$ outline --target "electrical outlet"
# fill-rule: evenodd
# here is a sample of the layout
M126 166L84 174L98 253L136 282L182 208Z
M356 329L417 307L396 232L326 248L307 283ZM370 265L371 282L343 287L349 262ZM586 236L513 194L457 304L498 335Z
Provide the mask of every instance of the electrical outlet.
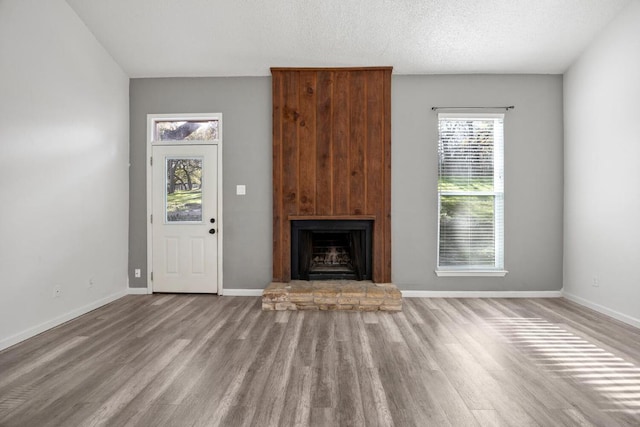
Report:
M53 297L56 298L60 297L62 293L61 287L58 285L54 287L53 292Z
M141 269L138 268L134 270L134 274L135 278L140 278L141 276Z
M599 287L599 285L600 285L598 276L594 276L593 279L593 284L592 282L593 287Z

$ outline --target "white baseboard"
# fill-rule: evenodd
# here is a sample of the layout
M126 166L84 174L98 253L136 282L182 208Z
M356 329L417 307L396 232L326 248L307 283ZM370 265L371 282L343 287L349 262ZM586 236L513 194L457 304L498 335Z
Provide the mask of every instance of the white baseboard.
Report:
M640 328L640 319L635 318L590 301L572 294L564 292L563 296L567 299L581 305L591 309L638 328Z
M402 290L403 297L411 298L415 297L434 298L438 297L441 298L557 298L562 297L562 291L418 291ZM227 289L224 290L224 296L262 296L263 289Z
M263 289L230 289L226 288L222 291L222 295L227 296L262 296ZM127 290L127 294L132 295L145 295L149 294L148 289L146 288L133 288L129 287Z
M0 351L5 349L25 340L62 324L66 322L96 309L116 300L126 295L126 291L121 291L59 316L51 320L45 322L4 339L0 340Z
M252 296L250 297L258 296L262 296L263 290L264 289L233 289L225 288L223 291L223 295L226 296Z
M401 292L403 297L410 298L557 298L562 297L562 291L438 291L402 290Z

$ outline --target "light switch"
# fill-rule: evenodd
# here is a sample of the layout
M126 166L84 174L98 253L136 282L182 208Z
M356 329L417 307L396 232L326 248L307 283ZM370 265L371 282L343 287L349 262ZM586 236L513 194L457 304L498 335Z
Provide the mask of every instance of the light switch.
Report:
M246 186L244 185L237 185L236 188L236 194L239 195L246 195Z

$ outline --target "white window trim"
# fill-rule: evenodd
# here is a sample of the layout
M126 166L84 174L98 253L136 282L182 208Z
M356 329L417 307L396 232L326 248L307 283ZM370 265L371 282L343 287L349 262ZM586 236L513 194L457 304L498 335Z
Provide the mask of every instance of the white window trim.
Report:
M147 114L147 137L148 145L159 145L163 146L168 145L221 145L222 139L222 113L217 113L195 114L192 113L188 114ZM217 139L207 140L178 140L174 141L168 140L162 141L154 139L155 133L155 122L172 121L198 121L200 120L204 121L213 120L218 120L218 132Z
M503 270L450 270L436 269L435 274L439 277L504 277L509 271Z
M500 230L502 247L496 242L496 258L502 260L502 265L494 268L474 268L472 265L467 268L454 267L448 268L439 266L440 260L440 252L439 248L440 242L440 196L453 194L458 195L495 195L497 192L466 192L462 193L438 192L438 219L436 256L437 254L435 274L439 277L505 277L508 271L504 269L504 230ZM474 113L476 112L462 113L457 113L440 113L436 116L438 121L441 118L480 119L495 118L504 120L505 113ZM502 149L503 163L502 172L504 175L504 144ZM503 195L503 210L504 208L504 188L500 193ZM504 186L504 177L501 182ZM439 141L440 135L438 130L438 139ZM504 228L504 217L502 223ZM503 145L504 143L504 134L503 136Z

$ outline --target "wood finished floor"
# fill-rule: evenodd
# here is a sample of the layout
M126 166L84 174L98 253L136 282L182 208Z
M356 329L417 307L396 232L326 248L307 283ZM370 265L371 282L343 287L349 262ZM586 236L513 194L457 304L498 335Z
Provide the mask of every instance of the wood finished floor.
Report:
M0 426L218 426L361 426L503 426L640 426L640 331L562 299L405 299L402 313L300 312L262 312L260 298L238 297L154 295L126 297L0 353Z

